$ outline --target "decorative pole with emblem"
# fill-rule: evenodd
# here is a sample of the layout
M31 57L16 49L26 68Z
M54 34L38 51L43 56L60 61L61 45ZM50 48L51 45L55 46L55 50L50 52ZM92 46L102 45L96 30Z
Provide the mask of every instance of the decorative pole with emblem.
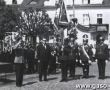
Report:
M75 16L75 6L74 2L76 1L73 0L73 19L72 20L74 24L74 28L77 22L77 18Z
M12 0L12 4L17 4L17 0Z

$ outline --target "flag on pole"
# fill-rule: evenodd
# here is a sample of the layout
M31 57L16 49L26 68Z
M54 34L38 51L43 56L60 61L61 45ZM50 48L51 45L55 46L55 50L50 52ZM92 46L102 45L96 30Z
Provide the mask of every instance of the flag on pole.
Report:
M60 9L59 20L59 24L67 24L68 22L67 14L65 4L63 0L60 0L61 5Z
M17 0L12 0L12 4L17 4Z
M59 6L60 10L58 14L60 15L55 15L54 22L59 29L59 26L65 26L63 27L68 26L68 21L66 9L65 4L63 0L59 0L59 4L60 8ZM57 13L56 12L56 14L57 14Z

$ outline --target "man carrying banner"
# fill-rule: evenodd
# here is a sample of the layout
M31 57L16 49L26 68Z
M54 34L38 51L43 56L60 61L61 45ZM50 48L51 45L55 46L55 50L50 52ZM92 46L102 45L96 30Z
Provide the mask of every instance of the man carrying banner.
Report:
M69 44L70 48L69 59L69 65L70 77L72 77L74 80L75 76L75 71L76 59L77 59L79 55L78 52L78 45L75 40L77 39L74 37L70 37L70 41Z

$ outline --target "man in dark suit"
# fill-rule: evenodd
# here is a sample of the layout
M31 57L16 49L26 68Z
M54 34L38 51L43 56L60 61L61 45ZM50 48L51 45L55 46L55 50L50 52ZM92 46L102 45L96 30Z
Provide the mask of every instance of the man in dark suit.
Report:
M98 62L99 75L99 79L104 79L105 77L105 68L106 62L104 61L108 60L109 56L108 47L105 43L104 45L104 39L101 35L99 38L99 43L97 43L96 48L96 52L95 57L98 61L97 64Z
M47 81L47 75L48 65L51 53L50 54L50 49L49 45L46 44L46 39L42 39L40 44L39 44L37 49L38 53L37 51L39 63L39 81L42 81L42 76L44 76L44 81Z

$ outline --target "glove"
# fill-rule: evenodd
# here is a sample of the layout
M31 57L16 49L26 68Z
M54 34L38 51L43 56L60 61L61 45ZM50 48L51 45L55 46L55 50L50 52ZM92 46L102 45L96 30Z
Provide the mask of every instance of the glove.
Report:
M90 59L89 62L90 65L92 63Z
M76 61L77 62L78 62L77 58Z
M80 61L79 61L81 65L82 63L81 59Z
M106 63L108 63L108 60L105 60Z
M38 63L40 63L40 60L38 60Z

